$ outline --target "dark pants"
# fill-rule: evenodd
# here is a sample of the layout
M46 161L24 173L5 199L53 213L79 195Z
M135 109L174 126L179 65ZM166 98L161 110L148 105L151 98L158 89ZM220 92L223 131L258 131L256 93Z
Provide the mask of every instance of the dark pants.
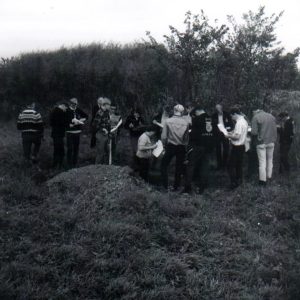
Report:
M137 146L139 137L137 136L130 136L130 142L131 146L132 156L131 166L133 170L137 170L138 168L138 160L136 154L137 150Z
M250 178L255 175L256 177L258 166L258 159L255 145L254 147L249 149L247 153L247 177Z
M96 143L97 152L96 157L96 164L108 164L109 156L109 139L108 135L104 135L103 133L99 132L96 135L97 142Z
M190 153L188 160L186 171L185 185L185 189L190 190L191 190L193 178L196 182L196 184L199 189L204 189L207 185L207 179L209 167L209 155L208 151L205 147L197 146L193 146L192 150Z
M218 169L221 169L226 167L227 165L229 149L229 141L223 134L219 134L216 139L216 149L217 165Z
M80 134L78 133L67 133L67 154L68 166L71 167L77 167L79 149L80 141Z
M282 173L285 171L288 172L290 171L289 156L289 152L292 144L282 143L280 145L280 167L279 172Z
M136 158L138 159L139 173L140 177L144 179L144 180L148 182L149 178L150 159L148 158Z
M93 132L91 136L90 147L91 148L95 148L96 146L96 133Z
M112 154L112 161L113 163L116 162L117 156L117 145L119 137L117 134L114 134L111 138L111 144L112 150L111 148Z
M41 143L41 138L42 138L40 133L32 132L24 132L23 134L22 132L22 137L23 151L24 157L26 160L30 160L31 158L31 154L33 159L37 159L36 158L40 149ZM32 144L33 146L33 151L31 151L32 149Z
M228 163L228 170L231 182L231 186L236 186L242 183L243 175L243 158L245 150L245 146L244 145L240 146L236 146L232 145Z
M57 166L61 168L63 164L64 154L65 156L64 143L64 137L53 137L53 145L54 149L53 154L53 167L57 167Z
M166 151L163 157L161 165L161 169L162 183L165 188L168 188L168 167L171 161L174 156L176 157L175 174L174 188L177 189L180 185L181 177L183 173L184 168L185 150L185 146L183 145L178 145L168 144L166 147Z

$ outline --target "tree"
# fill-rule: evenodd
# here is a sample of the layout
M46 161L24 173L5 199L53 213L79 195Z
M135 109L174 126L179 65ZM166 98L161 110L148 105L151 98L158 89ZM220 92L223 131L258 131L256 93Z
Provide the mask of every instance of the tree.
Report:
M190 101L202 96L201 93L201 82L202 78L208 70L210 61L209 56L222 42L222 40L228 29L225 25L217 26L211 26L207 17L205 16L203 11L201 11L201 15L192 15L190 11L186 13L184 23L186 27L184 32L182 32L170 25L171 34L164 36L166 40L166 44L169 51L175 64L181 72L182 94L182 100L187 99Z

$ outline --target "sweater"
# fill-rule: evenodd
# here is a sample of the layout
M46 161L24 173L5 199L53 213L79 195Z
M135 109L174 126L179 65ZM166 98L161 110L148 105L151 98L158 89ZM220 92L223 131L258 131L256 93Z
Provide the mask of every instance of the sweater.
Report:
M214 136L213 131L212 118L208 114L204 112L199 116L194 116L192 119L191 131L190 136L190 144L193 146L200 146L204 147L208 150L213 148L214 146Z
M161 137L161 139L164 144L181 145L187 145L188 143L188 136L189 124L187 120L182 116L178 116L174 115L173 117L167 119L164 125Z
M277 138L277 128L276 124L275 117L273 116L269 113L264 112L263 110L256 111L252 119L252 125L251 134L257 137L257 143L258 145L262 144L266 144L275 143Z
M19 114L17 122L17 129L22 131L22 133L30 132L42 134L44 129L44 123L42 119L41 114L36 111L33 109L25 109Z
M74 110L68 108L66 112L66 117L67 125L66 132L69 133L81 133L83 125L84 124L79 124L72 126L70 125L74 124L73 119L75 119L79 120L83 118L87 119L88 117L88 115L81 110L82 109L77 108Z

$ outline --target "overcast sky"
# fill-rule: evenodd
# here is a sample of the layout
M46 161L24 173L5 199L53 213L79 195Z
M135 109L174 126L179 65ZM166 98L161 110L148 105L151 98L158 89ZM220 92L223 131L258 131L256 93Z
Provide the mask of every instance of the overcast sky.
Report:
M219 23L226 22L226 15L232 15L239 19L243 13L252 10L256 11L260 5L265 5L267 14L285 12L277 27L278 37L287 51L291 51L300 45L300 0L254 0L248 1L236 0L125 0L0 0L0 57L8 57L24 52L38 50L55 49L63 46L69 46L94 42L108 42L112 41L123 43L135 41L145 37L145 32L149 30L156 39L162 41L163 35L169 33L169 24L181 29L185 12L189 10L196 15L202 8L210 20L218 19Z

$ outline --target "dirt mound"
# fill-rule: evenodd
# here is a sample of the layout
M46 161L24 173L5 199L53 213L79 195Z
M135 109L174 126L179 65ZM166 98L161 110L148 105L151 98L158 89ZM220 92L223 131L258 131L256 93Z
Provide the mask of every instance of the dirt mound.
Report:
M66 191L69 196L73 196L74 199L82 196L89 197L95 196L102 197L100 196L114 198L125 192L135 191L138 189L145 189L146 185L139 179L130 175L131 168L125 167L111 166L101 165L91 165L61 173L55 177L49 180L47 184L50 190L54 190L59 193Z

